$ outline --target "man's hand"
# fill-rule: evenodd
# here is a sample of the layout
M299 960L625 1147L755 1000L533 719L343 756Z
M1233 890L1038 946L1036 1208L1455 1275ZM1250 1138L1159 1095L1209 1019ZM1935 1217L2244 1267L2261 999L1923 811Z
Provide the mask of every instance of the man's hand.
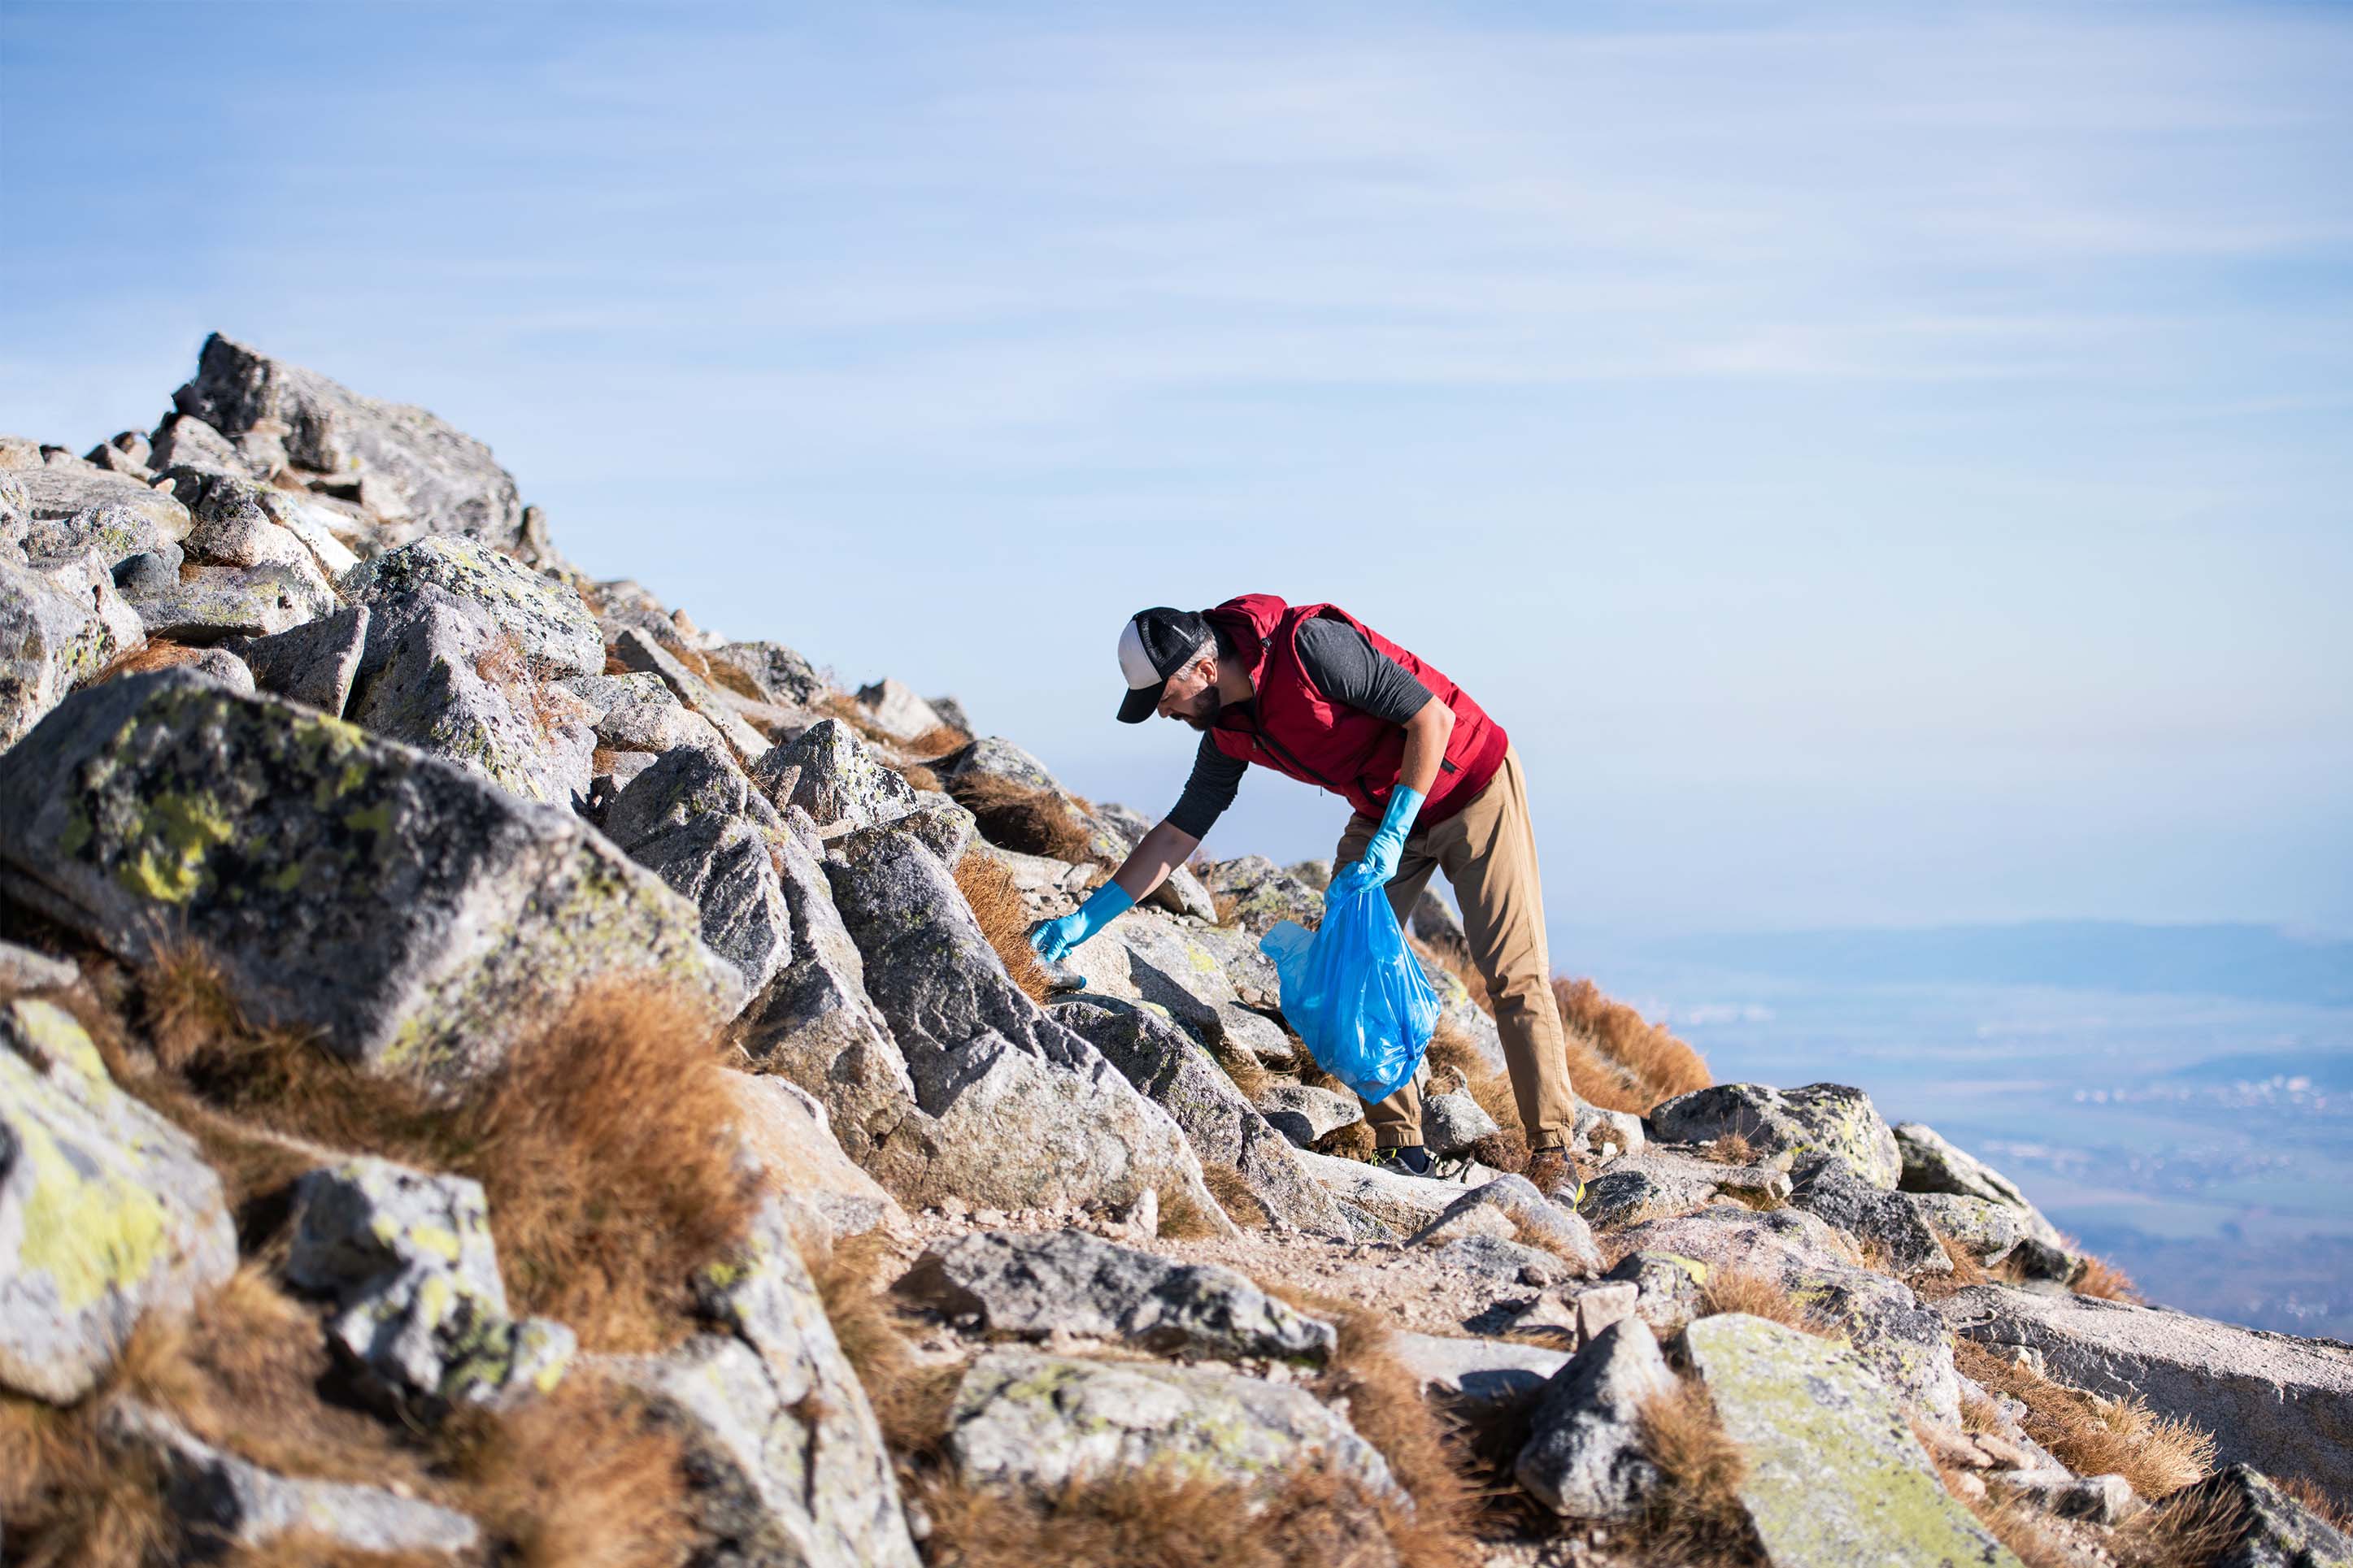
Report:
M1369 841L1363 857L1336 871L1327 889L1327 902L1384 886L1395 876L1407 837L1425 798L1422 793L1400 784L1393 789L1380 826Z
M1068 915L1042 922L1030 933L1031 945L1047 963L1060 963L1074 949L1134 904L1134 899L1113 879L1095 890L1080 909Z

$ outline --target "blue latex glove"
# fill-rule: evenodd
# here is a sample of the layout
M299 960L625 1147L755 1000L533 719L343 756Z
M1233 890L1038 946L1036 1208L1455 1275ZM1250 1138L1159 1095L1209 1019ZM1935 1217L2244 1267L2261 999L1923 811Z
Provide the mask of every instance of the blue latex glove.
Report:
M1399 784L1392 791L1380 826L1367 845L1363 857L1338 870L1327 889L1327 900L1349 896L1385 885L1394 877L1407 837L1425 798L1422 793Z
M1042 922L1030 935L1031 945L1049 963L1060 963L1068 953L1135 903L1134 898L1114 881L1107 880L1074 913Z

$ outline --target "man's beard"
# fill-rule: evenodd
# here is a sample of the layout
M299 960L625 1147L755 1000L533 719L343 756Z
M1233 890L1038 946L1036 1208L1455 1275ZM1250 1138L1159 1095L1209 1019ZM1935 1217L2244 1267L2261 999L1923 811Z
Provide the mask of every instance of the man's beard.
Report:
M1184 721L1198 731L1205 732L1214 725L1222 709L1222 696L1217 685L1212 683L1203 690L1207 700L1207 712L1197 716L1189 712L1182 715Z

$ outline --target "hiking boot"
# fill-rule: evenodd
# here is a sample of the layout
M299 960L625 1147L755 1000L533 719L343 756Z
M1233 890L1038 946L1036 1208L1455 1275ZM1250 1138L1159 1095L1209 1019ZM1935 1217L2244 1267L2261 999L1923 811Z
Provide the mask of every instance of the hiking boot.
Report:
M1585 1184L1585 1175L1581 1163L1574 1153L1564 1148L1556 1147L1535 1151L1523 1173L1546 1197L1560 1201L1573 1208L1583 1199Z
M1425 1146L1411 1145L1377 1148L1370 1163L1381 1169L1398 1173L1419 1177L1432 1177L1436 1173L1434 1162Z

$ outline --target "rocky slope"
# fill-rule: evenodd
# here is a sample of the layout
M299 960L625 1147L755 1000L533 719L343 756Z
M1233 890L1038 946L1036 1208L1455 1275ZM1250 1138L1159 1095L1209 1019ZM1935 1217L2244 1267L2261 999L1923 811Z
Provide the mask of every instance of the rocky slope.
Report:
M2002 1177L1922 1125L1891 1128L1855 1089L1710 1084L1686 1049L1587 987L1564 989L1591 1179L1581 1197L1531 1187L1491 1022L1455 972L1444 907L1417 912L1424 961L1447 998L1426 1129L1451 1177L1415 1181L1365 1165L1360 1116L1285 1030L1258 933L1319 910L1322 869L1246 858L1191 868L1080 952L1087 991L1049 1001L1019 932L1082 895L1147 824L1071 794L1034 756L892 679L849 692L786 645L708 634L632 583L586 580L479 440L216 336L157 428L73 451L0 437L0 1550L10 1563L2327 1563L2353 1560L2353 1347L2239 1330L2137 1304Z

